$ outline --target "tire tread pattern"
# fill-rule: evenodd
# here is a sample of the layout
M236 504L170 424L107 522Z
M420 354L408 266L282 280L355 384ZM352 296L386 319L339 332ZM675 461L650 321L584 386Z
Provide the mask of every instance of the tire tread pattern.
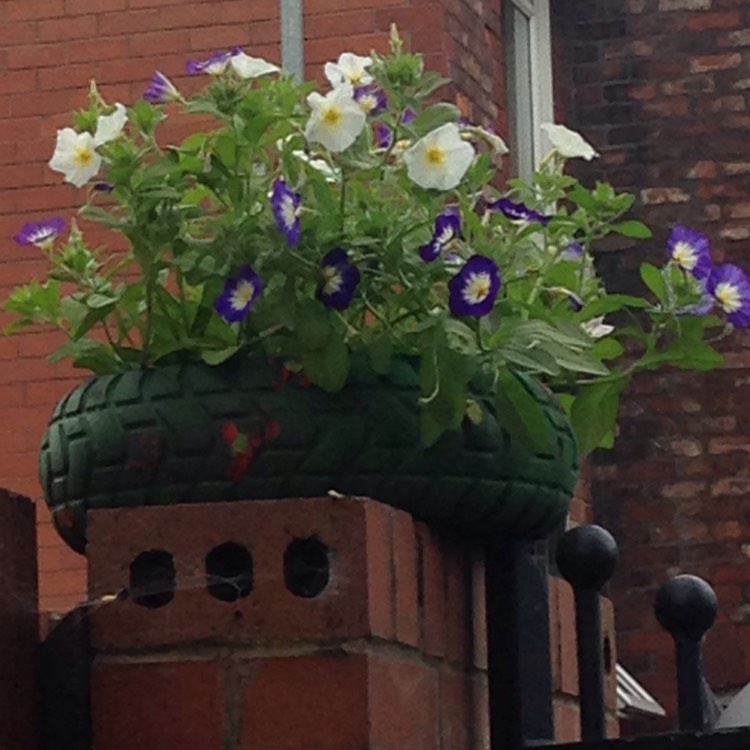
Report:
M428 450L419 447L418 374L408 361L399 361L389 377L378 376L364 368L354 371L342 392L333 395L306 386L295 377L285 381L280 368L263 361L243 359L217 367L186 363L90 379L76 388L56 407L41 447L40 470L42 484L58 530L71 547L83 552L86 541L86 510L97 508L323 495L333 488L344 494L370 496L413 513L417 518L474 536L501 535L534 538L546 535L565 518L580 468L576 443L570 424L557 403L534 380L518 377L541 406L550 429L549 449L538 453L509 434L497 419L492 392L480 385L471 396L482 406L483 419L477 426L466 421L461 430L446 434ZM279 435L264 440L241 478L231 477L232 452L222 434L230 422L246 435L263 435L269 424L278 423Z

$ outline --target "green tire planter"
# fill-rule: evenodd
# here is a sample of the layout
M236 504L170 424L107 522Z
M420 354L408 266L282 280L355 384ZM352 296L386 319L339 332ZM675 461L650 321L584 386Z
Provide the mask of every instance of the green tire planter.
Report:
M395 360L389 376L378 376L364 366L353 368L346 386L339 393L326 393L277 366L259 360L237 359L216 367L187 363L93 378L77 387L58 404L43 441L40 458L41 481L59 533L74 550L85 551L87 511L91 509L199 502L322 496L332 489L345 494L369 496L411 512L416 518L469 535L533 538L546 535L565 519L578 474L578 453L570 424L556 402L533 379L519 378L542 407L551 432L546 452L534 452L527 442L513 437L499 424L493 392L477 383L471 392L484 413L478 425L466 419L461 429L444 434L433 447L420 447L419 378L410 360Z

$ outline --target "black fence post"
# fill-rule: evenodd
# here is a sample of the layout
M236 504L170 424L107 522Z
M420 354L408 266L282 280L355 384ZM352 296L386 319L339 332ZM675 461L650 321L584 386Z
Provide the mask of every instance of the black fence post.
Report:
M547 744L553 741L552 687L549 634L548 570L545 556L534 557L532 543L512 540L498 540L485 546L485 586L487 626L490 750L519 750L527 744Z
M604 691L604 658L599 591L613 574L618 556L617 544L610 533L601 527L594 525L586 525L569 530L561 539L557 549L557 563L562 576L573 585L576 611L577 653L580 693L580 713L582 742L595 742L606 738Z
M704 731L710 728L712 722L709 692L703 673L702 640L715 621L718 605L715 593L709 584L701 578L690 575L680 575L673 578L658 590L653 609L660 624L674 638L677 672L678 694L678 726L681 731Z

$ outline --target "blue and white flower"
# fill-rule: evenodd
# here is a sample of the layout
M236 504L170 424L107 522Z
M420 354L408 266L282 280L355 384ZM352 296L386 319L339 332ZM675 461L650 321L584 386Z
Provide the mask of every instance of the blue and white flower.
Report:
M356 265L350 263L346 250L336 248L325 255L322 261L322 279L317 291L317 298L325 305L337 310L344 310L349 306L359 284L361 277L360 272Z
M560 260L572 262L578 262L584 257L584 249L582 245L576 241L572 241L568 245L559 255Z
M705 279L710 275L713 267L711 255L709 238L701 233L684 226L679 225L674 227L667 241L667 248L671 259L683 270L691 274L698 279Z
M226 71L231 59L239 50L228 52L224 51L215 53L205 60L189 60L186 64L186 69L189 74L205 73L212 76L217 76L221 75Z
M56 217L42 221L26 223L19 232L15 235L15 241L22 245L32 245L47 250L51 248L57 238L65 227L65 220L60 217Z
M449 306L452 314L458 316L483 317L491 312L502 283L500 270L495 261L488 257L479 255L475 255L468 259L464 267L448 282L449 292Z
M448 208L439 215L436 220L433 235L430 241L419 249L420 257L427 262L431 262L448 253L455 241L461 237L461 217L459 211L454 208Z
M724 311L729 322L738 328L750 326L750 280L741 268L732 264L722 264L714 267L707 281L707 290L716 301L717 305Z
M151 103L160 104L182 100L182 96L174 85L167 76L160 72L156 71L148 88L143 94L143 98Z
M262 293L264 285L261 279L250 265L243 265L236 276L227 280L223 290L215 302L215 308L221 317L228 322L232 323L242 321L250 312Z
M537 222L543 225L548 224L553 217L530 208L521 202L514 202L510 198L504 197L488 204L487 208L492 211L501 211L510 221L527 222Z
M296 246L299 242L301 227L300 215L301 209L301 195L289 188L283 179L277 179L274 183L271 198L272 209L277 225L285 236L290 246Z
M387 98L385 93L381 88L369 84L355 87L353 93L353 97L363 111L369 116L373 116L385 110L387 106Z

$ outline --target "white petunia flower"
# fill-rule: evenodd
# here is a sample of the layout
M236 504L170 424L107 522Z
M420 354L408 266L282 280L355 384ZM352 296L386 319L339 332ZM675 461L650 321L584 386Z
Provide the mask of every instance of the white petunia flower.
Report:
M607 336L615 330L614 326L603 323L604 319L604 316L598 316L582 323L581 327L584 332L592 338L597 339Z
M260 58L250 56L243 52L239 52L231 57L230 64L237 76L242 79L253 79L265 75L273 73L277 73L281 70L278 66Z
M464 127L464 132L485 142L497 154L501 156L505 155L509 153L509 148L503 139L492 130L479 126L469 125Z
M94 135L94 140L96 147L115 140L121 134L127 121L127 112L125 106L118 102L115 106L115 111L108 115L102 115L98 117L96 131Z
M366 115L353 98L353 90L350 84L342 84L328 93L325 97L316 92L311 93L306 99L313 112L306 125L304 135L309 142L321 144L333 152L340 152L352 145L366 125Z
M58 130L55 151L48 165L52 170L63 173L66 181L77 187L81 187L89 181L99 170L102 160L96 149L95 138L89 132L78 133L70 127Z
M304 162L324 176L328 182L336 182L340 180L340 171L330 166L324 159L313 157L303 150L293 150L292 155Z
M418 185L424 188L434 188L440 190L450 190L458 185L474 159L475 153L473 147L461 138L460 131L456 123L447 123L430 132L405 151L403 157L409 178Z
M345 52L340 55L337 63L329 62L325 64L324 69L325 75L333 87L348 83L355 87L370 84L374 79L366 70L373 62L372 58L368 56L364 57L349 52Z
M545 132L556 152L565 158L582 158L588 161L600 156L589 143L578 133L562 125L549 123L541 124L541 129Z

